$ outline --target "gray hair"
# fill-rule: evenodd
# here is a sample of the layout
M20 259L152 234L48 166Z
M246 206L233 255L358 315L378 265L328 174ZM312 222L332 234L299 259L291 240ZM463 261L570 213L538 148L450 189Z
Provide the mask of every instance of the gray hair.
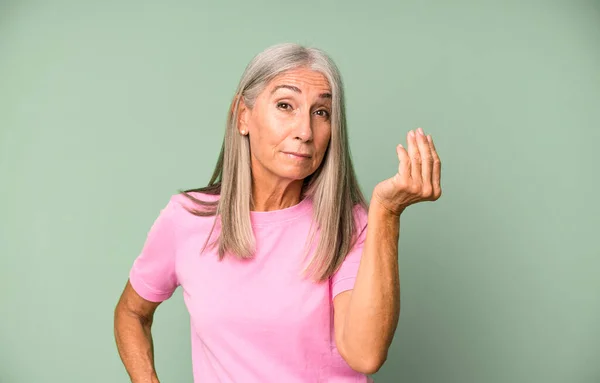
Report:
M285 43L272 46L255 56L245 69L230 107L222 148L212 176L207 186L182 192L199 207L189 211L198 216L221 216L221 230L218 240L212 243L211 247L218 243L218 252L221 259L229 252L240 258L252 258L255 251L255 240L251 226L250 209L253 205L250 150L249 138L238 133L238 108L242 98L247 107L252 108L258 96L273 78L286 71L302 67L321 72L327 79L332 90L331 138L322 162L317 170L305 179L301 198L311 197L313 201L313 223L306 250L314 240L316 229L320 229L318 246L305 270L315 281L325 281L337 271L354 244L359 234L353 211L357 205L367 210L367 204L358 184L351 158L347 135L343 84L338 68L327 54L321 50L290 43ZM189 191L221 196L217 201L202 201L189 194ZM202 250L206 247L216 224L216 220Z

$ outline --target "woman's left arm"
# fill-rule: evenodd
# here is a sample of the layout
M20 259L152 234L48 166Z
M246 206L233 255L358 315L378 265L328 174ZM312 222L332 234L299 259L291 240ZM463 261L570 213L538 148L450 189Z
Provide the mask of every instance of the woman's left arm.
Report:
M401 213L410 205L422 201L436 201L441 195L440 177L441 163L431 137L425 135L420 127L416 132L410 131L407 136L408 151L398 144L397 151L400 162L398 174L378 184L374 190L368 213L367 232L357 276L353 289L339 294L334 299L334 323L336 343L339 352L349 365L357 371L369 374L375 373L384 363L397 326L400 310L400 289L398 255L398 246Z

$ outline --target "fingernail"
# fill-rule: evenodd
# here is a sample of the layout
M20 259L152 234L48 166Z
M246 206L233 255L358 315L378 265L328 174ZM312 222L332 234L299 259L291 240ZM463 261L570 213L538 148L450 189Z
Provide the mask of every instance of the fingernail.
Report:
M419 134L424 135L424 132L422 128L420 126L418 129Z
M409 133L410 136L413 137L415 136L413 135L415 135L413 130L412 129Z

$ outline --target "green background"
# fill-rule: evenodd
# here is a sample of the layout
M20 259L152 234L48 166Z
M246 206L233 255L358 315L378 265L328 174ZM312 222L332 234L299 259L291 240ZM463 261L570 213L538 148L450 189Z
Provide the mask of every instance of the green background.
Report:
M345 79L351 147L361 185L367 197L377 182L391 176L397 168L396 143L405 143L406 131L421 126L434 137L443 163L443 196L438 202L413 205L403 214L400 243L402 315L387 363L375 376L377 382L437 383L600 382L600 204L597 197L600 185L596 144L600 139L600 3L596 1L533 2L471 2L343 1L261 2L242 0L217 2L156 2L130 1L62 2L0 1L0 383L128 382L113 339L113 310L150 225L169 198L177 189L206 185L219 152L228 105L244 68L253 55L272 44L288 41L321 47L337 62ZM162 382L191 382L189 321L180 290L159 308L153 328L158 372Z

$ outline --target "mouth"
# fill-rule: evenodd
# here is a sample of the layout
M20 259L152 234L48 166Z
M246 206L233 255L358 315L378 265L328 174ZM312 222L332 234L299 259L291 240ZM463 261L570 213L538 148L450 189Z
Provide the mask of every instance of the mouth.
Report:
M300 159L304 158L306 159L311 158L311 155L305 153L291 152L282 152L286 155L291 158L296 158Z

